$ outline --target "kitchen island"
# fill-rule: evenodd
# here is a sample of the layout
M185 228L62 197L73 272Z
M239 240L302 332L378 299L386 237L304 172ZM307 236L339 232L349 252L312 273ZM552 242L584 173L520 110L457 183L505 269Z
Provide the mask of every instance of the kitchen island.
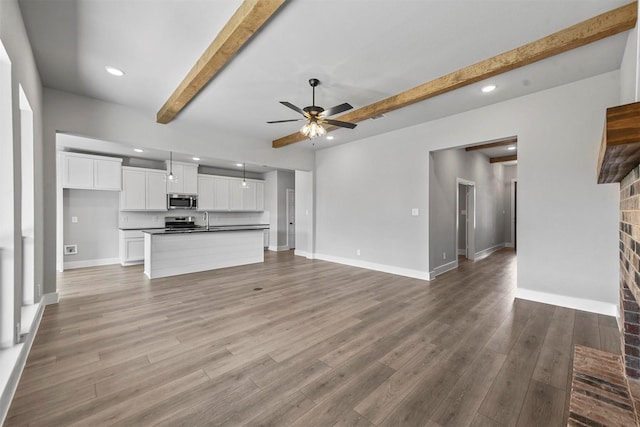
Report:
M144 238L144 274L151 279L242 265L264 262L264 230L269 228L269 224L249 225L216 226L177 230L143 230Z

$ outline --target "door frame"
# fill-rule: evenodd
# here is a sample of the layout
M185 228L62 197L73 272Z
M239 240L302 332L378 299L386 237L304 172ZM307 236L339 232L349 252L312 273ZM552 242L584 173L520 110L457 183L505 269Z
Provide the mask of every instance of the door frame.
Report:
M515 248L517 244L517 234L516 236L517 228L517 197L516 188L518 179L512 179L511 182L511 219L510 217L511 223L511 243L510 241L511 247Z
M467 239L466 250L466 258L471 260L475 259L475 239L476 217L476 191L475 182L463 179L458 177L456 180L456 190L455 231L455 248L456 260L458 255L459 246L458 242L460 226L459 222L459 210L460 184L471 188L467 190L467 196L466 235Z
M290 233L290 223L291 221L289 213L290 213L290 200L289 195L293 193L294 199L294 220L295 218L295 189L287 188L286 191L286 225L287 247L289 249L294 249L295 245L295 220L292 228L294 228L293 233ZM294 247L291 246L290 241L291 234L293 234L294 242Z

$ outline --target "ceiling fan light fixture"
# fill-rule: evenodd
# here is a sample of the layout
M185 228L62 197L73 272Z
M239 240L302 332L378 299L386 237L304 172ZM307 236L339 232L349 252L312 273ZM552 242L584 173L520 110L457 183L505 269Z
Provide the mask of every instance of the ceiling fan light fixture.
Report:
M326 135L326 131L316 120L311 120L301 128L300 132L307 137L311 139L321 136Z

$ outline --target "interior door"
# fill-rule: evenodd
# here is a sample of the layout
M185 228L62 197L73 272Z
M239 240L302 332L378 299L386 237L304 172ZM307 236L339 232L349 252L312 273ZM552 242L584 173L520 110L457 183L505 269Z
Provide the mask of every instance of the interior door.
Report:
M291 189L286 189L286 200L287 222L287 245L289 249L295 249L295 190Z

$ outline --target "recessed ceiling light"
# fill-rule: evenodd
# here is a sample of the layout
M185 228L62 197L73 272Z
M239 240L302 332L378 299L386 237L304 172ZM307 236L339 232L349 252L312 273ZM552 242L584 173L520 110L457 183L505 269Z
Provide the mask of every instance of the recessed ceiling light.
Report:
M335 137L330 135L325 138L328 140L333 140L334 138Z
M517 148L514 146L510 146L506 149L510 150L514 150Z
M138 153L141 153L145 151L143 149L135 148L134 151Z
M239 167L243 167L243 163L237 163L236 166Z
M195 161L199 161L202 160L198 157L193 157L191 158Z
M481 91L484 93L488 93L491 92L496 89L496 85L487 85L483 87L482 87Z
M111 74L115 76L121 77L122 76L125 74L121 69L111 66L105 66L106 71Z

